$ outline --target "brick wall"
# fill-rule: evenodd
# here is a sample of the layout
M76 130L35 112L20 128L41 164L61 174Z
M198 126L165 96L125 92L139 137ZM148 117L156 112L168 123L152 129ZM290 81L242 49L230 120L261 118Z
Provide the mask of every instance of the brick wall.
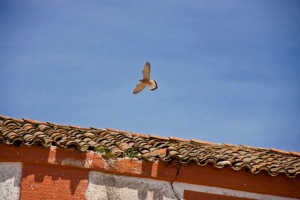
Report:
M39 199L237 199L300 199L300 177L290 178L280 175L273 177L263 173L255 174L240 170L236 171L229 168L217 169L209 165L204 166L192 165L181 166L174 162L170 163L154 162L147 162L134 159L122 158L106 160L99 154L93 152L81 153L76 151L64 150L53 147L49 148L35 147L13 147L5 145L0 145L0 199L26 199L30 200Z

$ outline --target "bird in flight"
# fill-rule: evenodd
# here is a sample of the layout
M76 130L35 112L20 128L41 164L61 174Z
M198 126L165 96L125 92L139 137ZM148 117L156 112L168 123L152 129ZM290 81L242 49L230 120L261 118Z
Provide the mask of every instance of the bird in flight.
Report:
M148 62L147 61L142 72L143 76L143 79L139 79L140 83L136 85L135 89L133 90L133 94L136 94L141 91L148 85L148 88L152 91L158 88L157 84L155 80L151 80L150 77L150 63Z

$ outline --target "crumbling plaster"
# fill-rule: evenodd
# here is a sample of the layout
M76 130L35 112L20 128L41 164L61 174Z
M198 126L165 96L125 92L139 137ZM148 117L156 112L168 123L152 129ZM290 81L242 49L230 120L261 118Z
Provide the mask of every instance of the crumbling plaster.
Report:
M22 172L22 164L18 162L2 162L0 164L0 199L3 200L18 200L20 195L20 188Z
M139 178L108 174L100 172L91 171L89 174L89 183L88 188L86 192L86 196L88 200L92 200L101 199L105 200L112 199L118 200L124 199L159 200L165 200L178 199L175 195L169 182L165 181L161 181L143 178Z

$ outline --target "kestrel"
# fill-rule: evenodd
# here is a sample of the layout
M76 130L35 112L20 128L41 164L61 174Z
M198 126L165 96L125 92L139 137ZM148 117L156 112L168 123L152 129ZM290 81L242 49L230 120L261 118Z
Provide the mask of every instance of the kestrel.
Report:
M148 85L148 88L152 91L158 88L157 85L156 81L154 80L150 80L150 63L148 62L146 62L145 66L142 72L143 74L143 79L138 80L141 82L135 87L135 88L133 92L135 94L136 94L141 91Z

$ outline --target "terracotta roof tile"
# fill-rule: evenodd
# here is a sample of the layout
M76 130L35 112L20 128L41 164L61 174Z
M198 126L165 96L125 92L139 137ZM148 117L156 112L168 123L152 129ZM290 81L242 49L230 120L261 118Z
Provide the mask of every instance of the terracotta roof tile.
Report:
M0 116L0 144L20 146L43 146L49 148L52 146L56 146L60 148L82 151L87 151L89 150L102 153L105 158L116 157L133 157L149 161L153 161L159 159L164 162L168 162L175 160L183 164L196 164L201 166L209 164L217 168L222 168L228 166L235 170L247 170L254 174L264 171L270 175L275 176L280 173L284 173L289 177L295 177L300 174L300 153L296 152L288 152L275 149L255 148L243 145L223 144L218 144L197 140L189 140L172 137L167 138L153 135L148 135L112 129L84 128L76 126L69 126L37 121L28 119L23 120Z

